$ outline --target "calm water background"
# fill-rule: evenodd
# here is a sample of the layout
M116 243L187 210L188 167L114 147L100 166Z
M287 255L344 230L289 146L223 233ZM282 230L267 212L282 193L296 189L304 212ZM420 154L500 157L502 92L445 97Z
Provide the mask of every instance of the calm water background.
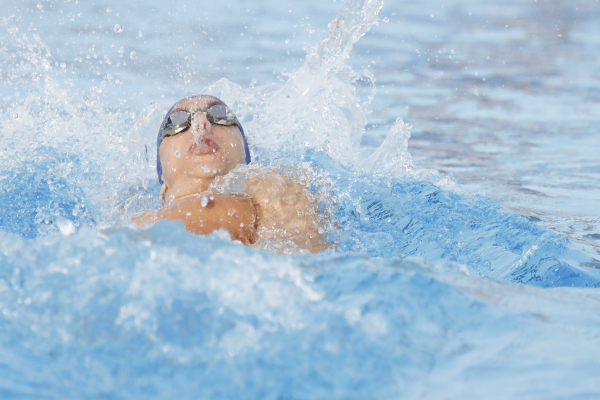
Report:
M0 48L2 153L2 255L0 259L0 397L5 398L529 398L598 398L600 296L594 288L547 288L554 286L597 287L600 246L600 131L600 2L590 1L387 1L370 31L369 11L353 21L347 14L333 20L343 6L361 10L361 1L153 2L2 1ZM319 256L279 256L236 245L220 234L200 239L171 224L159 224L143 232L124 226L131 211L158 205L158 187L152 174L153 134L162 113L177 99L207 88L228 100L245 119L255 158L269 165L280 155L294 163L308 160L327 171L315 177L316 187L330 186L335 219L344 230L331 236L339 251ZM306 63L306 56L325 38L331 38L322 62ZM365 32L348 57L339 49ZM412 126L406 154L407 127L395 122L399 117ZM344 21L336 38L327 26ZM357 155L345 150L360 145Z

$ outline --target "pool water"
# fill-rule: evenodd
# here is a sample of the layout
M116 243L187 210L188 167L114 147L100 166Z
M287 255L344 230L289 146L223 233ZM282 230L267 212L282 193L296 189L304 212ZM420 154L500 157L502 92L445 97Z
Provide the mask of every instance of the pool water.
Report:
M0 28L0 157L0 398L5 399L198 399L515 399L590 399L599 398L600 344L600 247L598 134L600 11L599 1L466 1L241 2L84 2L75 1L6 2ZM186 94L209 92L229 103L245 126L255 166L298 169L328 215L329 252L305 255L287 243L258 248L232 242L225 231L202 237L187 234L180 223L162 222L140 230L129 222L132 213L161 206L154 159L156 129L169 106Z

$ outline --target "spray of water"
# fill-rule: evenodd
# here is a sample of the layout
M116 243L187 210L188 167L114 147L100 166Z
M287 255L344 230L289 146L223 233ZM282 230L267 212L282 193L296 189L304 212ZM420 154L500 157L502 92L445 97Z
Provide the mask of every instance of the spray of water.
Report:
M329 25L329 33L319 44L308 48L305 64L294 72L288 74L286 83L282 86L271 85L244 89L226 80L221 80L210 86L207 91L216 93L230 103L238 103L236 107L252 111L254 118L247 124L253 150L258 161L269 162L275 159L287 158L294 162L300 161L307 151L323 152L332 159L344 166L350 166L355 162L366 122L363 109L368 103L361 103L352 84L358 79L372 80L371 78L359 75L348 66L346 62L354 45L378 20L378 13L384 3L380 0L358 1L352 0L346 2L339 13Z
M11 54L11 61L3 70L3 92L14 94L3 98L4 111L0 117L0 127L2 138L0 151L4 161L0 167L0 180L3 190L3 201L9 204L25 199L26 203L5 211L7 219L30 223L29 236L50 232L58 229L57 221L62 218L70 220L78 227L82 225L115 224L134 208L148 206L152 199L148 197L148 176L152 168L145 134L150 126L155 127L161 110L153 106L147 107L138 117L127 107L112 108L103 104L100 98L103 89L112 78L108 75L85 89L76 88L62 65L55 61L50 51L35 31L24 32L8 27L13 36L7 53ZM11 21L5 18L3 23L10 26Z

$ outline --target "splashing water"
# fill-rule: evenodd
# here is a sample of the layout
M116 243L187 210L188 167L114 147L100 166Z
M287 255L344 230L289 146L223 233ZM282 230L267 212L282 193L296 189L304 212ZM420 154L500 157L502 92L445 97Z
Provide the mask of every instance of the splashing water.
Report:
M595 312L600 304L598 260L573 248L566 237L540 228L523 218L505 211L488 198L463 191L450 176L418 166L409 153L410 126L397 118L378 149L359 147L367 121L365 111L376 92L372 76L358 74L347 64L353 47L378 22L383 0L348 0L329 24L329 31L319 44L307 48L306 62L281 85L250 85L247 89L225 78L214 81L202 91L214 94L232 106L247 131L254 164L237 170L214 190L239 190L245 174L261 166L285 171L297 167L295 178L310 188L330 220L328 239L336 248L319 255L295 254L291 244L282 242L251 248L232 242L223 230L202 238L187 233L181 224L163 221L141 230L129 223L131 213L161 206L155 174L155 133L168 104L155 104L138 108L107 102L103 94L113 88L106 61L100 57L103 74L84 88L69 76L72 65L62 68L41 36L6 17L2 51L11 61L2 65L0 198L4 207L0 210L0 387L1 398L340 398L583 398L600 394L597 385L600 321ZM114 20L105 26L111 35L151 38L151 29L118 28ZM144 52L115 44L119 62L132 62ZM363 100L355 89L360 81L369 86L370 94ZM189 51L174 46L179 58Z
M308 49L305 65L289 75L286 84L280 88L269 86L246 90L226 80L221 80L209 87L208 92L219 93L225 101L231 103L254 104L256 117L249 125L258 160L268 162L280 158L283 153L297 161L304 153L298 149L323 151L331 158L344 166L349 166L355 161L366 121L359 101L352 85L359 77L346 63L353 45L377 22L377 15L383 4L381 0L380 1L348 2L329 25L329 34L319 45Z

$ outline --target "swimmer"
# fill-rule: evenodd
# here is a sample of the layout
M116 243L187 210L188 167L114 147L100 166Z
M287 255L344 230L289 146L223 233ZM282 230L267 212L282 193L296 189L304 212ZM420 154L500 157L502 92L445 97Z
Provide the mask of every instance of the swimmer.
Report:
M290 240L301 249L316 252L324 250L330 245L322 238L323 222L313 194L304 186L294 181L281 172L264 168L252 171L244 176L245 188L243 192L227 193L217 192L214 187L238 166L250 163L250 153L243 129L236 116L221 100L209 95L198 95L185 98L176 103L167 114L159 130L157 142L157 169L163 200L163 208L132 217L134 221L139 226L165 219L182 221L187 231L200 235L205 235L219 229L226 229L232 238L248 245L260 242Z

